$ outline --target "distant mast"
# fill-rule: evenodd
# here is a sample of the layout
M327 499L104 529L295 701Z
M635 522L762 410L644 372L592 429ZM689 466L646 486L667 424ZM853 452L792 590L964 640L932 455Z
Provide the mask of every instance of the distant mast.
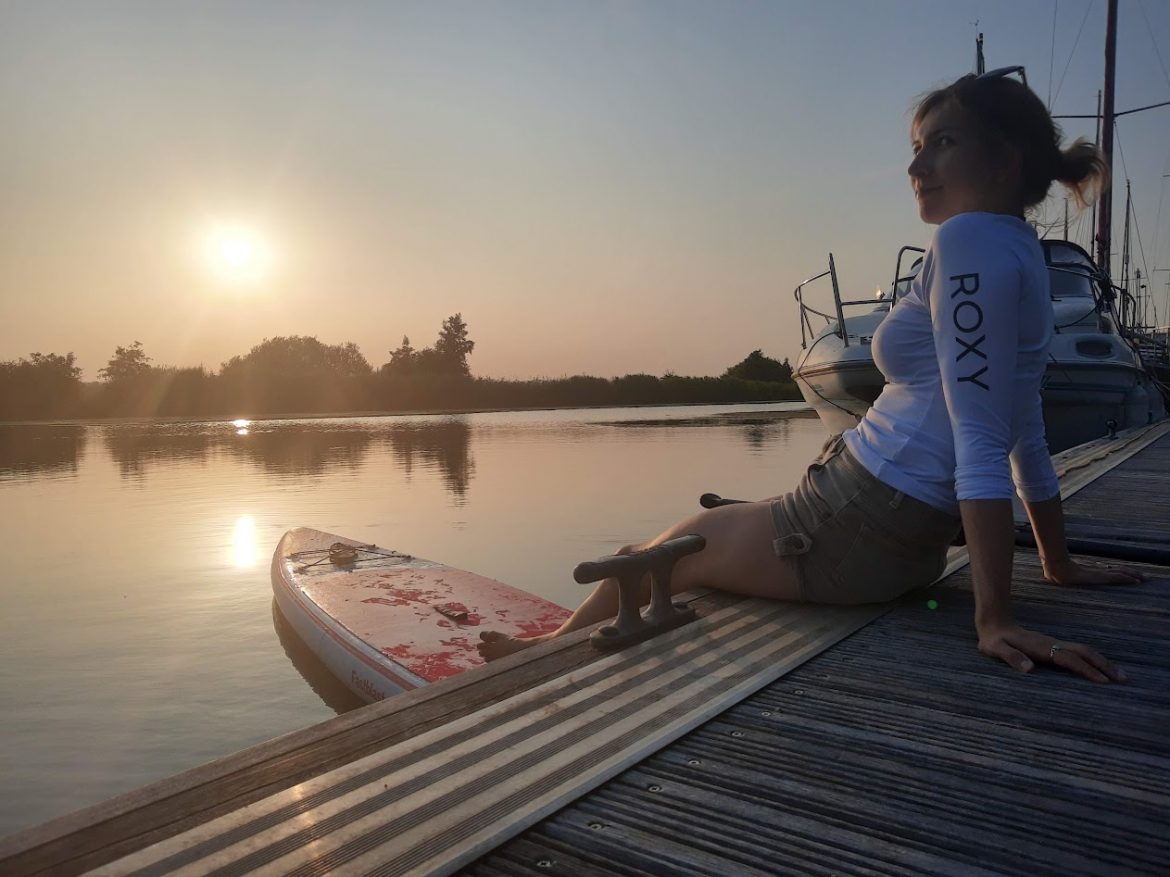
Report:
M1116 55L1116 30L1118 7L1117 0L1108 0L1105 54L1105 72L1100 144L1107 166L1107 174L1100 196L1097 226L1097 264L1110 274L1111 229L1112 215L1112 190L1111 186L1113 153L1114 99Z
M978 33L976 43L976 67L975 71L976 75L983 75L985 72L985 62L983 48L983 40L984 38L982 33Z

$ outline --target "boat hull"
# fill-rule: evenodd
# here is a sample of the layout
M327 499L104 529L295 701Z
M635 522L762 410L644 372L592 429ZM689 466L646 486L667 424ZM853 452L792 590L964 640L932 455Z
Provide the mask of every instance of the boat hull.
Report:
M839 434L857 425L885 385L885 379L874 364L870 362L827 367L804 371L798 368L793 375L805 401L812 406L830 434Z
M1099 353L1093 361L1075 353L1078 340L1086 350L1084 334L1054 343L1053 357L1047 368L1041 391L1046 437L1052 454L1107 435L1113 431L1147 424L1167 416L1162 397L1148 375L1117 336L1093 337L1099 351L1109 347L1109 354ZM813 407L829 432L834 435L857 425L886 383L873 361L865 336L852 334L850 348L844 348L838 336L830 329L826 338L818 337L807 355L799 361L793 374L806 402ZM1059 356L1062 347L1068 347L1074 356Z

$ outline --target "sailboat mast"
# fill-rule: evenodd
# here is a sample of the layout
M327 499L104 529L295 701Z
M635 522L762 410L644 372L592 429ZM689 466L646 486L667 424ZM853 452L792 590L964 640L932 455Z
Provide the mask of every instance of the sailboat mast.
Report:
M1109 274L1110 266L1112 207L1111 175L1113 153L1114 102L1116 55L1116 31L1118 7L1117 0L1108 0L1106 34L1104 95L1100 145L1110 171L1099 200L1097 245L1097 264Z
M1125 219L1123 226L1123 239L1121 255L1121 288L1129 290L1130 246L1130 218L1131 198L1130 181L1126 180L1126 187L1127 194Z
M1098 88L1096 99L1095 132L1094 144L1100 149L1101 145L1102 91ZM1091 236L1088 246L1090 250L1098 240L1097 228L1098 216L1095 211L1092 218ZM1102 181L1102 188L1099 195L1103 199L1107 190L1107 181Z

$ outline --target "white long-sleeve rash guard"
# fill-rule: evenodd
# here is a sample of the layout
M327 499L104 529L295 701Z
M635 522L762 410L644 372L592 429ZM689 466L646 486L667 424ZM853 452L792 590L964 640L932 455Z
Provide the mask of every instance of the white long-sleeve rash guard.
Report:
M938 227L910 292L897 303L872 337L874 361L888 382L857 428L845 431L844 440L852 455L880 480L941 510L958 515L958 500L1011 498L1013 487L1026 502L1054 497L1060 489L1045 442L1040 393L1053 326L1048 271L1035 232L1023 220L1000 214L968 213L955 216Z

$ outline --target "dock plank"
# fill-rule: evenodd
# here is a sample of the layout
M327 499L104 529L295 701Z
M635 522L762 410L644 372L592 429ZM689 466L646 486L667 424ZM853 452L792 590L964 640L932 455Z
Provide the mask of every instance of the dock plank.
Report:
M385 749L94 870L93 874L144 877L155 874L254 873L418 874L448 873L572 800L847 635L886 610L886 606L825 609L745 599L687 625Z
M277 738L32 828L0 839L0 873L7 875L74 875L223 815L433 727L440 726L525 689L595 661L599 656L589 643L587 630L552 642L447 680L443 685L419 689ZM723 594L698 595L693 603L702 615L728 603Z
M650 851L671 851L653 873L890 874L1164 874L1170 858L1170 649L1170 579L1165 568L1150 567L1151 582L1130 588L1084 591L1043 585L1036 555L1023 553L1017 558L1020 614L1054 633L1083 635L1123 663L1132 680L1126 685L1096 685L1044 667L1024 676L977 654L970 622L973 600L965 571L890 613L518 837L526 854L551 862L540 873L572 874L573 868L557 861L557 849L577 849L600 874L626 874L624 862ZM497 865L495 856L519 856L508 844L460 873L481 877ZM1147 625L1135 631L1130 610L1141 605ZM941 602L940 610L926 608L926 596Z
M930 590L908 598L883 617L463 870L465 877L485 877L501 861L545 865L532 873L572 874L583 860L594 874L882 874L1111 875L1167 873L1170 848L1170 568L1133 564L1151 577L1145 584L1091 589L1055 587L1044 582L1037 554L1023 549L1016 554L1014 600L1020 621L1065 638L1090 642L1125 668L1131 680L1125 685L1096 685L1043 666L1024 676L977 653L972 625L973 603L968 570L959 570ZM1146 534L1155 542L1170 529L1170 438L1162 430L1138 454L1068 493L1065 513L1095 539ZM1080 448L1081 462L1099 452ZM1093 529L1099 519L1111 523L1109 530ZM568 849L576 859L557 860Z

